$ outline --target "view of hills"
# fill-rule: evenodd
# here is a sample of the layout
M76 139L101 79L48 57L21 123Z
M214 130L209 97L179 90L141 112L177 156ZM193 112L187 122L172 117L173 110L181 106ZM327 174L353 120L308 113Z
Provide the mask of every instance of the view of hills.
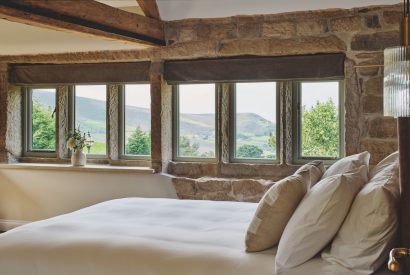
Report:
M87 98L79 97L76 100L76 120L81 126L81 130L91 132L94 140L98 142L105 142L106 104L104 101ZM275 124L254 113L239 113L237 119L237 136L239 145L244 143L258 146L265 151L270 151L267 142L267 138L270 133L274 134L276 130ZM180 121L180 134L189 137L191 143L199 143L201 152L214 151L214 136L215 114L181 114ZM130 106L126 106L126 126L127 138L138 124L144 131L149 131L151 119L149 109ZM53 93L38 91L32 97L39 99L41 103L47 106L54 105L55 99Z

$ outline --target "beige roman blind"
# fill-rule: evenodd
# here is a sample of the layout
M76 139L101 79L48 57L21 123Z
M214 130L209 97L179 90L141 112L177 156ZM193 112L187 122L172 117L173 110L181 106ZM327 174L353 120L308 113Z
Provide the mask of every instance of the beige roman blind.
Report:
M127 62L123 63L104 63L82 64L34 64L14 65L10 66L9 77L9 82L15 84L22 85L45 84L84 84L138 82L148 82L149 80L150 62Z
M325 54L292 56L270 57L242 57L218 59L185 60L171 61L166 61L164 67L164 76L167 81L171 83L192 82L190 83L201 82L247 81L258 80L274 80L327 78L344 77L344 67L345 55L341 53L335 54Z

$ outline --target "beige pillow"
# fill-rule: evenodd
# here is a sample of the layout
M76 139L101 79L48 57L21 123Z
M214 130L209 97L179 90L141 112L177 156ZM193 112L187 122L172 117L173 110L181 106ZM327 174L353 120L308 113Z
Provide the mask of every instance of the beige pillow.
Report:
M277 244L287 223L301 200L311 185L316 183L324 173L325 169L322 161L313 161L302 166L292 175L276 183L268 190L260 201L254 217L249 226L245 239L246 251L251 252L261 251L272 247Z
M369 165L370 153L366 151L361 153L345 157L337 161L327 169L322 178L322 179L331 176L338 174L346 173L347 172L360 167L360 166L365 165L368 169Z
M323 161L318 160L314 160L300 167L295 173L295 174L300 173L303 171L307 171L309 172L310 184L311 187L319 181L322 177L326 170Z
M370 274L374 272L384 263L388 256L389 251L393 247L396 240L398 225L397 206L399 199L400 192L399 187L399 171L398 154L396 153L391 155L378 164L371 172L372 177L369 183L359 192L352 205L350 212L332 243L330 250L326 252L322 253L322 258L333 263L337 263L355 271Z
M343 174L339 174L325 178L318 183L307 193L287 224L280 240L276 256L276 272L280 273L297 266L307 261L313 257L325 247L337 232L348 212L352 202L358 192L367 181L367 167L364 165L359 168Z
M272 247L277 244L288 221L301 200L310 186L310 176L308 171L304 171L287 177L274 184L264 195L259 203L257 210L248 228L245 240L246 251L251 252L261 251Z

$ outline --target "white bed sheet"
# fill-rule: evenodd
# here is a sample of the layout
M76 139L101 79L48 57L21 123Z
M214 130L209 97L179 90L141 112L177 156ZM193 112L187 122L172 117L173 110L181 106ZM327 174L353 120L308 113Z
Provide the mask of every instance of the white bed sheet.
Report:
M257 253L246 253L244 247L244 238L247 227L257 207L256 203L199 201L164 199L126 198L104 202L72 213L25 225L0 235L0 274L17 275L151 275L207 275L211 274L230 275L274 275L274 261L275 249ZM284 274L288 275L301 274L307 275L326 274L339 275L357 274L336 265L328 264L319 258L315 258L307 263Z

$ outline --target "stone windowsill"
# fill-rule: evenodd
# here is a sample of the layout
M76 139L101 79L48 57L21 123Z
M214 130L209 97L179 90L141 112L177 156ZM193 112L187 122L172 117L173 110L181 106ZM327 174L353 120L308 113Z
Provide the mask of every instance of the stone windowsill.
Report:
M10 164L0 164L0 169L14 169L37 170L49 170L64 171L87 172L101 172L118 173L141 174L154 174L155 170L148 167L123 166L101 165L87 165L83 167L74 167L69 164L60 164L26 163L14 163Z

